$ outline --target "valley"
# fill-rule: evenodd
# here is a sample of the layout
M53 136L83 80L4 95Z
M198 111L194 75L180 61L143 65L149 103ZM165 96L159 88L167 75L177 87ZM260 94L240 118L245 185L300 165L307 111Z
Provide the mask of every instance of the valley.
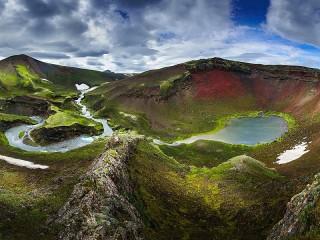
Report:
M319 146L320 128L320 70L305 67L250 64L217 58L196 60L127 77L122 74L97 72L47 64L24 55L18 55L0 61L0 155L0 195L0 239L221 239L272 239L271 229L285 216L287 202L296 194L313 182L313 176L320 172ZM317 226L294 234L314 240L319 230ZM299 146L303 147L298 158L289 160L281 155ZM311 213L301 210L301 214L311 214L318 217L318 202L314 200ZM308 194L316 197L313 189L318 186L314 182ZM309 221L319 221L315 216ZM17 164L17 160L29 161Z

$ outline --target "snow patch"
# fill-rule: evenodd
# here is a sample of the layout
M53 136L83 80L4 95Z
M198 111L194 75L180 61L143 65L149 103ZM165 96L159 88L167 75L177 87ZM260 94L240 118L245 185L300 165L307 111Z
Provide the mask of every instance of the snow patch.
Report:
M274 163L280 164L284 164L295 160L299 158L306 153L310 151L305 149L308 147L308 142L302 142L299 144L295 145L292 149L288 150L287 150L279 155L276 162Z
M45 81L51 83L53 82L47 79L43 78L40 80Z
M1 155L0 156L0 160L6 161L7 163L12 164L17 166L26 167L30 169L46 169L50 167L48 166L43 165L35 164L32 162L27 161L10 157L5 156Z
M75 84L75 85L77 89L77 90L81 91L89 89L89 86L85 84Z

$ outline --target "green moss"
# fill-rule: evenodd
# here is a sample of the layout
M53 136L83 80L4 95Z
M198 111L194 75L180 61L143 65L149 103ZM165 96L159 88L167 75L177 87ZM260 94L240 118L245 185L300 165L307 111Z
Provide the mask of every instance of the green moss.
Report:
M166 94L168 90L172 85L173 84L169 81L163 81L160 85L161 94L164 95Z
M11 114L0 113L0 121L11 122L16 121L20 120L19 121L29 124L35 124L36 122L36 121L29 118L30 117L22 116Z
M209 239L213 236L218 236L222 239L256 239L266 235L270 223L267 219L275 223L277 219L279 208L283 203L289 199L288 193L284 192L280 187L285 179L273 170L265 167L262 163L245 156L236 157L224 163L212 168L188 166L180 164L172 158L167 156L155 145L140 141L135 156L129 163L131 177L137 189L135 203L143 216L146 225L145 234L147 239ZM268 206L269 211L263 211L262 215L256 216L257 206ZM240 223L246 225L246 231L240 233L237 229ZM255 207L255 213L250 211Z
M159 145L160 148L166 155L171 156L181 163L194 166L201 167L205 166L208 167L213 167L218 165L226 161L231 158L239 155L248 154L252 151L250 146L229 144L217 141L200 141L200 140L192 144L184 144L176 146Z
M20 139L24 137L25 133L25 131L23 131L19 133L19 137Z
M1 207L0 220L0 229L1 237L6 240L23 239L30 240L37 239L52 240L59 230L53 227L48 228L46 222L47 218L56 213L69 197L79 177L94 158L105 150L106 139L99 139L92 144L75 150L64 153L41 153L25 152L21 150L10 147L4 142L0 140L0 154L31 161L40 164L49 165L49 170L34 170L21 167L16 167L12 165L1 163L0 178L0 203ZM0 139L3 139L3 134L0 132Z
M98 123L92 120L78 115L70 112L66 112L58 111L58 112L52 115L48 118L46 119L45 124L43 127L49 128L53 128L61 126L70 126L74 124L79 124L85 126L90 126L95 127L101 129L102 127L101 123Z

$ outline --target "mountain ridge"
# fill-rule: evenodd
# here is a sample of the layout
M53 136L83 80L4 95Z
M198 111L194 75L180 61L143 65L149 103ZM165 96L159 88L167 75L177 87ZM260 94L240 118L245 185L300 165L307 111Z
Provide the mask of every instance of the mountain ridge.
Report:
M123 79L127 77L125 74L110 72L104 72L93 70L84 69L76 67L63 66L55 64L46 63L36 59L24 54L19 55L14 55L4 59L0 61L0 71L1 71L7 74L16 74L16 67L20 65L23 66L28 67L28 69L31 73L35 74L41 78L46 79L50 81L55 84L65 86L73 86L77 83L84 83L90 86L97 85L107 82Z

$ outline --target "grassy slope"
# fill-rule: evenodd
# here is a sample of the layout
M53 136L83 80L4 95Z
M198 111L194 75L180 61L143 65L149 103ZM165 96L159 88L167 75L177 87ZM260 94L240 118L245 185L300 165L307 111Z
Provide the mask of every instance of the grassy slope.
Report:
M5 74L15 74L17 66L27 66L32 73L37 75L41 78L47 79L56 85L74 88L75 83L85 83L90 86L97 85L107 82L125 78L126 77L124 74L120 74L109 72L103 72L72 67L62 66L47 63L39 61L35 59L25 55L15 55L17 56L12 56L0 61L0 70ZM4 74L0 74L0 76Z
M144 216L147 227L146 234L150 239L181 238L206 239L209 234L223 236L227 239L236 236L240 238L247 236L252 239L257 236L265 236L269 227L279 218L290 191L279 187L286 182L283 178L252 160L248 160L249 172L233 172L232 167L244 159L237 159L222 165L217 165L234 156L246 153L270 164L275 155L285 148L292 145L294 139L300 133L293 131L283 140L282 144L274 143L249 149L245 147L216 143L198 142L197 145L181 146L182 152L172 149L162 149L177 160L167 156L153 145L141 143L138 148L138 152L130 167L132 179L137 186L137 204ZM130 128L146 134L169 140L179 136L188 136L194 132L207 132L219 125L219 118L238 113L259 110L255 97L251 94L234 99L218 99L214 101L192 98L193 90L191 86L180 94L170 95L179 83L179 76L185 72L185 66L178 67L148 72L125 81L107 84L93 92L91 97L87 98L87 102L103 116L112 118L115 125L118 124L120 128ZM51 168L42 172L11 166L1 162L4 170L0 183L4 186L0 207L4 216L10 216L10 221L4 218L0 222L1 231L4 239L32 239L45 238L41 234L46 231L44 221L49 214L55 212L67 198L74 183L83 169L95 155L103 151L104 145L103 141L65 154L26 153L8 146L1 134L0 153L33 161L42 164L48 164ZM37 90L38 86L47 86L51 84L36 78L31 80L37 89L28 90L21 88L21 95L28 94L39 95L64 109L76 109L67 101L75 92L67 90L56 93L55 88L44 87ZM126 93L147 95L149 98L127 98ZM171 95L170 101L160 101L158 97L165 97ZM310 130L310 125L307 125L303 134ZM281 169L291 174L293 170ZM49 239L54 233L44 235ZM309 173L309 167L302 170ZM214 154L207 155L212 150ZM302 169L301 165L295 169Z
M15 121L16 120L20 120L26 123L34 123L36 122L32 120L28 117L24 116L19 116L11 114L8 114L0 113L0 121L9 122Z
M110 118L110 122L118 129L134 130L152 137L169 141L190 136L190 134L208 132L220 127L222 122L233 115L253 113L257 111L274 111L288 113L284 116L291 124L292 128L280 141L251 147L232 145L217 142L199 141L193 144L175 147L159 146L164 153L178 162L174 164L170 159L150 149L141 150L137 159L132 165L133 178L139 187L141 211L147 213L145 217L149 223L146 235L151 239L210 239L209 235L219 236L218 239L264 239L271 226L281 218L286 203L293 194L301 190L312 175L320 170L319 148L320 122L317 114L313 114L319 94L310 95L310 91L318 91L318 83L300 82L294 77L287 81L279 80L283 75L298 72L295 68L283 67L285 73L281 73L280 68L271 66L268 70L277 69L269 80L248 80L241 74L242 84L239 89L244 87L248 92L230 97L213 97L203 98L211 88L212 75L204 73L202 82L193 82L187 79L176 82L169 80L185 72L186 68L176 67L148 72L119 82L103 85L91 93L85 100L90 107L96 110L98 115ZM188 170L181 170L181 165L209 168L215 167L231 158L242 154L249 155L275 168L281 173L292 178L289 182L265 183L244 174L232 176L226 181L218 181L222 189L217 193L216 182L208 180L208 174L204 182L200 175L195 175L191 183L187 181L188 177ZM310 151L299 160L283 165L274 164L278 155L303 140L313 140L309 147ZM214 208L206 202L211 200L214 206L222 203L223 208ZM228 83L228 77L236 77L217 72ZM228 91L230 86L225 87L222 83L223 91ZM306 79L313 79L312 73ZM192 183L199 184L195 188ZM309 69L304 69L307 75ZM176 87L185 84L183 88Z
M290 134L285 135L282 141L252 148L244 148L217 143L208 143L200 142L187 146L171 147L161 147L165 152L183 162L197 165L214 166L219 163L225 161L230 157L245 153L265 162L270 166L276 167L280 171L295 178L299 176L307 175L311 176L320 166L320 160L315 157L319 152L318 147L320 142L316 140L320 135L320 121L317 103L320 97L320 86L318 80L317 70L299 67L253 65L223 60L207 60L195 61L163 69L146 72L124 80L103 85L88 95L84 101L102 117L110 118L110 122L116 129L125 130L130 129L149 136L169 142L176 139L186 138L193 134L208 132L221 127L221 121L233 115L246 114L258 111L274 111L278 114L283 112L287 120L296 119L296 124ZM301 161L297 161L281 166L274 164L277 156L282 152L292 147L305 138L311 142L310 147L311 151L303 156ZM222 152L208 155L212 147ZM209 70L195 72L195 68L201 68L206 69L209 65ZM191 78L180 78L176 76L188 76L192 74ZM294 118L287 118L290 114ZM198 148L198 144L203 146Z
M62 112L60 111L56 113L47 118L43 127L48 128L53 128L61 126L61 123L63 123L63 126L71 126L75 124L77 124L85 126L94 127L98 129L102 129L102 124L89 119L84 117L82 117L71 112Z
M143 215L146 226L145 233L147 239L212 239L215 235L219 239L264 239L269 229L281 216L285 201L289 200L289 184L286 189L280 187L287 181L276 172L267 168L259 162L246 156L239 156L213 168L197 167L181 164L166 155L154 145L144 142L140 142L134 159L130 163L130 171L132 179L137 189L137 197L136 204Z
M66 202L78 178L92 160L104 150L105 141L100 140L88 146L65 153L41 153L25 152L8 146L3 135L0 132L0 154L6 155L31 161L39 164L48 165L49 170L31 170L26 168L12 166L0 160L0 184L2 187L0 190L0 207L1 211L0 216L0 239L10 240L19 239L33 240L34 239L53 239L56 233L56 229L47 229L45 222L49 215L56 213L61 206Z
M4 134L0 131L0 154L22 159L49 166L49 170L31 170L26 168L14 166L1 161L0 178L0 239L10 240L17 239L53 239L56 233L55 229L47 229L45 222L48 216L56 212L64 204L79 176L93 159L104 150L105 140L99 140L88 146L65 153L41 153L25 152L9 146ZM78 92L72 88L57 86L49 82L42 80L40 76L31 71L29 67L17 65L14 72L5 72L0 70L0 93L2 101L19 96L27 96L46 100L58 113L48 119L48 126L55 127L67 125L71 125L75 123L101 128L101 126L81 117L79 110L72 99L78 95ZM18 121L31 123L28 117L9 114L0 113L0 120L7 122L13 122Z

